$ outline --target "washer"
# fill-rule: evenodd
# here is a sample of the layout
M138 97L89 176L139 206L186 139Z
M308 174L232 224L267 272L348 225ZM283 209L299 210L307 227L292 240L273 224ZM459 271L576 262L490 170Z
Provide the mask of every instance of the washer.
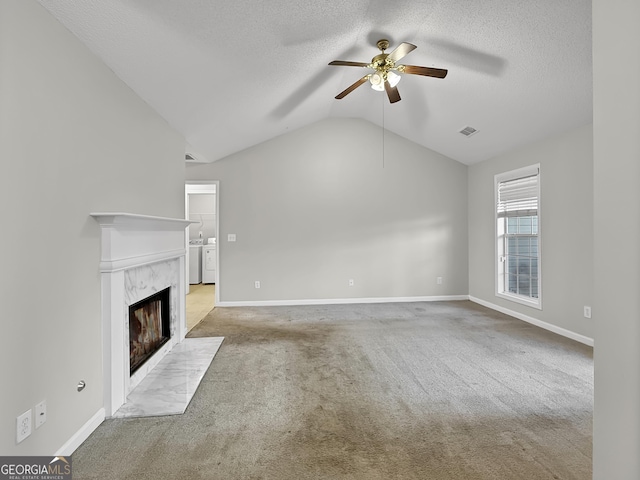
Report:
M203 248L202 269L202 282L206 284L209 283L215 283L216 272L217 264L216 260L217 244L207 244L202 247Z
M189 284L198 284L202 283L202 266L203 246L200 244L189 244Z

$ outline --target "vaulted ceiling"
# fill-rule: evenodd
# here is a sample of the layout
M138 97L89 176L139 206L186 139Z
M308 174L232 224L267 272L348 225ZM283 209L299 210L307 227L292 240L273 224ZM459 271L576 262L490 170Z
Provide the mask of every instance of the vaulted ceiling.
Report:
M329 117L359 117L465 164L472 164L591 121L592 113L591 10L590 0L398 0L390 3L379 0L263 0L38 0L43 5L188 140L190 152L203 161L213 161L282 134ZM335 96L369 71L363 68L327 66L334 59L367 62L379 52L375 43L385 37L392 43L387 54L401 42L411 42L419 47L398 63L449 69L445 80L405 74L398 86L402 101L391 105L383 92L376 92L365 84L340 101ZM478 131L468 138L458 132L469 125Z

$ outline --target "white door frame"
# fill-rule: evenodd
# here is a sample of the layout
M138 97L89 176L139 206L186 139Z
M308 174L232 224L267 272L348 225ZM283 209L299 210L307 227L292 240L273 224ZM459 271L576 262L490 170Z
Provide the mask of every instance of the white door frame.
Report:
M185 218L189 220L189 194L216 194L215 209L216 237L217 241L216 254L215 293L215 304L220 304L220 261L219 263L221 241L220 243L219 216L220 192L219 181L185 181ZM188 283L189 275L188 266L189 262L187 257L187 270L186 274L187 288L188 293ZM186 243L188 253L188 234L188 229L185 229Z

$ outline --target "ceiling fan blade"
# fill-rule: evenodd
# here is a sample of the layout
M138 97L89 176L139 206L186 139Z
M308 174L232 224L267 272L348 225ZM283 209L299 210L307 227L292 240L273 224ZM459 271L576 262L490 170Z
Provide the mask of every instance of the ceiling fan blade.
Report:
M396 87L392 87L389 82L385 80L384 86L389 99L390 103L395 103L401 100L401 98L398 91Z
M400 71L404 73L411 74L426 76L438 78L445 78L449 70L436 68L417 66L403 65Z
M334 98L336 99L341 99L343 98L368 80L369 76L367 75L358 80L346 89L340 93Z
M336 60L335 60L331 62L327 65L342 66L349 66L366 67L369 65L368 63L358 62Z
M412 51L417 48L415 45L405 42L403 42L395 49L388 55L387 60L391 60L395 62L402 58Z

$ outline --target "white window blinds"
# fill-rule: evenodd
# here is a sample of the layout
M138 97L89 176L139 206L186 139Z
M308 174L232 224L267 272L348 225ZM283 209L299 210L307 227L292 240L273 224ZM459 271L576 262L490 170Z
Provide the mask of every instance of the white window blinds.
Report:
M536 216L538 211L538 179L539 175L537 173L523 177L504 181L498 183L497 202L497 211L498 217L507 217Z

